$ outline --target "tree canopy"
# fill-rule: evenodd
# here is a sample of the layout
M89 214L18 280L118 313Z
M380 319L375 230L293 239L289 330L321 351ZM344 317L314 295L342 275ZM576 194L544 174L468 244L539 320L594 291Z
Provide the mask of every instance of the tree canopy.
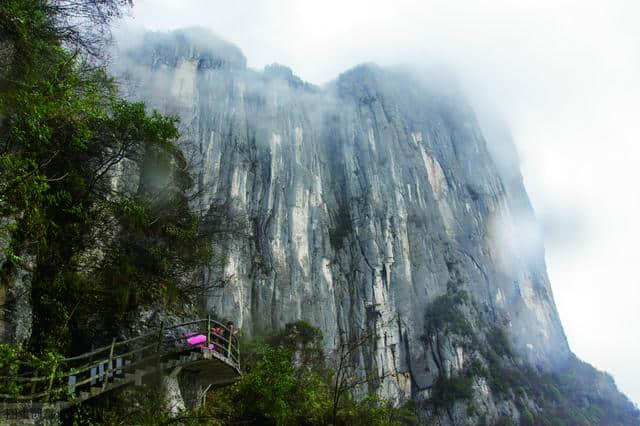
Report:
M192 301L191 275L199 266L212 262L210 235L219 230L190 210L189 203L193 182L186 168L186 162L177 144L177 118L148 112L144 104L128 102L119 95L115 82L94 59L102 55L111 20L121 15L131 2L116 0L7 0L0 4L0 61L6 65L0 71L0 217L11 219L2 223L1 233L10 236L8 259L0 272L3 282L10 282L17 270L27 270L32 276L29 298L33 309L33 325L30 346L36 352L52 349L69 352L94 344L112 334L126 314L144 305L160 303L170 308Z

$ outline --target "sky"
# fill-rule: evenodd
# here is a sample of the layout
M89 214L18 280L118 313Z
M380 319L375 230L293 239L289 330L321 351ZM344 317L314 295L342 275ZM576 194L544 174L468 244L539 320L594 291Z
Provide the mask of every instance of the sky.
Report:
M555 299L570 346L580 358L612 374L619 388L636 404L640 404L640 186L640 0L334 0L312 1L288 0L135 0L133 12L121 22L115 34L125 34L134 26L158 31L198 25L205 27L241 48L251 67L259 69L274 61L289 66L303 79L319 85L331 80L347 69L364 61L386 66L401 65L422 67L440 63L455 72L474 108L497 112L509 127L519 153L524 181L545 237L546 261Z

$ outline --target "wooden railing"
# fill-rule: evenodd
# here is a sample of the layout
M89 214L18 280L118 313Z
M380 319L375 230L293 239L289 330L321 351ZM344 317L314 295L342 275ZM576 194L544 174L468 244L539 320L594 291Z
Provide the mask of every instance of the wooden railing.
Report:
M0 377L1 381L16 383L22 391L18 394L0 394L0 401L9 402L46 402L83 400L122 384L133 382L140 383L143 374L193 362L195 358L183 356L191 352L207 352L207 359L221 362L240 375L240 354L238 342L229 329L217 321L207 318L169 326L161 326L147 333L125 340L113 340L111 344L77 356L66 358L58 362L48 375L40 375L36 372L23 372L18 376ZM205 340L198 344L189 344L187 340L197 336L204 336ZM223 334L216 334L213 329L219 326Z

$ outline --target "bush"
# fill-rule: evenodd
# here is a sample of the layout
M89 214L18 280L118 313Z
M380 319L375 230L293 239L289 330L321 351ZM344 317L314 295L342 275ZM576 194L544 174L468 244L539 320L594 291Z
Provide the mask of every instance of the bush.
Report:
M504 356L511 357L513 356L513 351L510 342L506 333L504 329L496 326L492 326L487 334L487 343L490 348L500 357Z
M430 303L427 307L425 315L425 332L424 339L428 341L433 336L437 333L452 334L456 334L462 336L472 336L472 328L459 306L467 299L466 291L458 291L452 294L448 293L438 297Z
M344 407L338 412L338 421L340 425L366 426L370 425L383 426L397 426L414 424L415 420L415 413L412 403L398 407L391 402L374 394L370 394L358 402L350 398L346 402Z
M320 344L321 332L306 322L288 324L283 330L243 348L243 352L250 362L245 362L247 370L240 381L230 388L213 391L210 398L212 402L207 413L226 424L243 423L281 425L325 425L331 421L334 405L333 382L334 372L322 363L293 363L294 359L305 358L305 351ZM392 425L411 424L415 419L412 406L397 407L389 401L370 395L360 400L354 400L348 392L339 402L335 425ZM264 342L271 341L274 346Z
M525 409L525 410L521 412L521 423L526 426L527 425L534 425L534 418L532 413L527 409Z
M20 381L18 377L26 374L30 377L47 377L51 379L52 389L59 389L62 384L62 372L56 367L63 356L53 352L47 351L38 357L21 346L16 346L0 343L0 375L3 379L0 383L0 394L15 396L23 395L31 393L38 393L46 391L50 380L40 382L37 388L31 389L32 383ZM49 397L53 399L63 396L61 390L58 390Z
M448 378L441 375L436 381L432 387L429 402L433 404L436 409L447 408L451 407L456 400L472 398L473 393L472 385L474 380L470 377L464 376L453 376Z

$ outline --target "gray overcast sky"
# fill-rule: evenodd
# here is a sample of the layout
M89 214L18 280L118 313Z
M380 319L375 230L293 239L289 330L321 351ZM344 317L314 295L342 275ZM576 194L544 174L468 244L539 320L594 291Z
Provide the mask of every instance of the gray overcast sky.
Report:
M260 68L275 61L289 66L303 79L322 84L358 63L372 61L384 66L400 64L422 66L437 61L456 70L474 105L499 111L509 125L520 154L525 183L545 233L547 263L555 298L569 342L575 353L598 368L612 373L620 389L640 404L640 249L640 156L640 0L383 0L332 0L314 1L288 0L136 0L132 14L120 27L135 25L157 31L197 25L206 27L242 48L251 67Z

